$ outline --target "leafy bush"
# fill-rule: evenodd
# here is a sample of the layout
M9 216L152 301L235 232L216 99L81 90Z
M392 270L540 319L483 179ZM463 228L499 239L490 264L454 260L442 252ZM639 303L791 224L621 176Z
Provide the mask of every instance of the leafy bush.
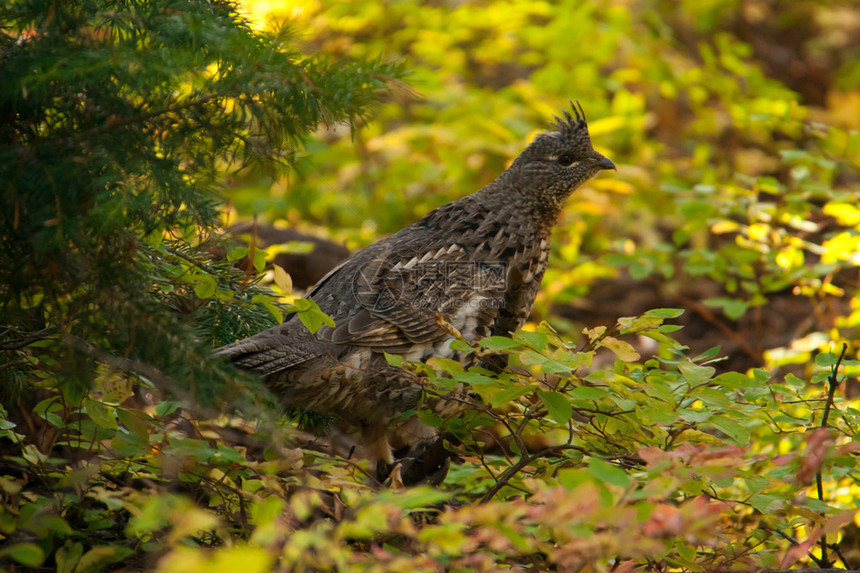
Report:
M50 554L61 571L157 561L158 570L203 570L241 563L245 570L408 569L521 567L575 569L585 566L705 569L787 567L803 558L815 542L854 519L854 499L839 493L856 487L854 441L860 410L816 384L792 376L777 382L765 371L717 373L712 365L717 350L692 358L671 337L676 309L658 309L641 316L620 319L615 330L588 330L579 351L545 324L535 331L484 339L471 350L482 355L507 355L512 365L497 377L479 367L466 371L449 360L410 365L426 374L428 392L444 392L458 382L469 384L483 399L454 420L440 420L423 411L424 420L461 439L463 462L453 468L443 489L379 490L362 464L305 447L293 429L254 435L239 419L193 419L168 400L148 410L117 405L115 396L93 394L76 408L53 396L36 405L33 412L54 434L53 450L67 452L63 458L44 455L4 421L4 438L20 446L20 454L5 457L3 534L16 542L2 551L23 565L38 565ZM624 338L643 335L660 342L661 354L643 360ZM835 391L844 359L822 354L817 367ZM604 367L595 367L595 358L608 351L617 358Z

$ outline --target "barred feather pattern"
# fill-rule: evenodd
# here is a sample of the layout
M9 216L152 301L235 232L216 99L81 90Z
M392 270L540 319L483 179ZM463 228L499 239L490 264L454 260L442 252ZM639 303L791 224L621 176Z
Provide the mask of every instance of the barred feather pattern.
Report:
M482 190L434 210L419 221L359 252L329 273L308 294L336 324L311 334L296 317L289 317L283 324L217 350L240 368L263 374L270 388L288 404L335 415L360 428L366 442L373 443L376 457L391 461L389 444L411 445L434 438L435 431L414 419L403 421L403 414L423 402L444 416L454 414L466 391L461 387L443 396L427 392L420 377L388 364L383 353L398 354L409 360L426 360L434 356L457 359L467 366L472 365L472 357L452 350L453 337L440 318L472 342L489 335L506 335L520 328L528 318L549 259L551 231L570 192L602 169L614 169L613 163L592 149L582 108L573 105L573 114L564 111L564 119L556 117L553 132L540 134L502 175Z

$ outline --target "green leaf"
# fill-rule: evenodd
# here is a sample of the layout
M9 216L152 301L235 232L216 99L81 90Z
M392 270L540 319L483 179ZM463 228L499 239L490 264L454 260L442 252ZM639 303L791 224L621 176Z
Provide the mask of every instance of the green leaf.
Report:
M206 274L197 274L192 279L195 284L194 291L196 296L201 299L210 299L215 293L217 286L215 279L211 276Z
M549 338L547 334L538 332L520 331L515 334L515 338L523 341L528 345L539 352L544 350L548 346Z
M181 403L175 401L167 400L163 400L156 404L155 409L155 413L157 418L163 418L171 414L182 407Z
M651 330L657 327L662 323L662 319L656 316L642 315L644 316L626 317L621 317L616 320L621 334L627 334L642 330Z
M655 265L653 260L649 258L639 258L633 260L629 267L630 276L636 280L642 280L646 278L654 271Z
M755 381L761 384L765 384L769 381L771 377L771 373L769 371L759 368L754 368L752 371Z
M766 494L755 494L750 496L747 500L753 507L763 514L771 514L783 508L786 504L785 498L779 496Z
M33 408L33 413L39 416L43 416L47 413L56 411L62 409L62 404L58 395L56 395L46 398L37 403Z
M528 386L514 386L502 390L492 395L490 399L490 405L493 407L497 407L510 402L522 396L535 391L535 386L530 385Z
M76 571L95 571L102 570L109 564L118 562L134 552L132 549L120 546L106 545L102 545L94 547L85 553L80 559L76 567Z
M55 556L55 560L57 567L57 573L73 573L83 553L83 544L67 539L62 547L57 550Z
M568 372L575 369L576 366L567 363L549 359L540 364L540 371L545 374L555 374L563 372Z
M715 388L700 388L695 392L694 396L709 406L721 409L730 409L732 405L732 400L722 391Z
M115 409L87 397L84 402L88 416L99 426L106 429L110 429L114 430L118 429L118 425L116 419Z
M464 366L456 359L438 357L432 357L427 360L427 364L437 371L445 373L452 376L458 376L464 373Z
M284 501L275 496L270 496L252 504L251 513L254 525L258 526L262 524L269 524L275 521L278 517L284 513Z
M721 345L716 345L701 353L692 359L693 362L704 362L709 361L716 357L719 353L721 349Z
M728 436L733 441L739 445L744 445L748 444L750 435L748 430L738 423L721 416L715 416L709 419L708 423L711 424Z
M256 294L252 296L251 301L253 303L262 305L277 321L278 323L282 323L284 319L283 312L274 302L275 300L272 296L261 294Z
M218 289L215 293L215 298L221 301L229 302L235 298L235 293L231 290L222 289Z
M261 248L257 246L254 251L254 256L253 265L257 272L262 272L265 268L267 258L267 254L266 250Z
M699 386L709 381L714 375L716 371L715 368L708 366L702 366L687 362L679 364L678 368L688 383L693 386Z
M228 252L226 256L228 262L232 262L247 256L249 252L249 248L241 246L232 249Z
M678 412L678 416L683 420L692 424L695 424L703 422L711 418L714 414L714 412L705 410L700 410L683 409Z
M472 386L490 385L499 383L496 379L476 372L469 371L455 375L455 380L466 383Z
M240 464L245 463L246 460L242 454L236 450L223 444L219 443L215 445L217 450L214 454L211 459L215 461L223 463Z
M754 383L753 379L745 374L738 372L724 372L713 379L713 384L721 388L728 389L737 389L746 388L750 386Z
M571 398L585 400L594 400L596 401L606 397L608 395L608 391L602 388L590 386L581 386L575 388L568 392L568 394Z
M836 365L839 357L833 353L827 352L825 353L819 353L815 358L815 365L822 367L830 367Z
M696 200L692 200L680 205L679 210L684 219L706 219L713 214L715 207L712 201Z
M771 481L767 477L756 475L751 475L742 479L750 493L757 493L762 491L771 485Z
M451 498L452 493L443 491L432 487L424 486L395 491L393 490L384 490L378 497L379 501L390 503L402 509L410 509L428 507L442 502Z
M144 442L149 440L150 425L148 416L144 413L140 411L121 407L117 407L116 412L119 419L128 430Z
M572 407L565 396L559 392L553 391L538 390L538 396L545 406L550 415L558 422L563 424L568 422L572 416Z
M807 497L798 504L801 506L822 514L832 512L834 511L834 507L827 503L821 500L811 497Z
M470 539L463 533L467 526L459 523L447 523L445 524L428 526L420 530L417 536L418 540L437 548L445 553L457 555L461 549Z
M20 543L0 550L0 557L7 557L27 567L35 567L40 565L46 559L43 551L38 545L31 543Z
M495 525L499 532L503 534L514 547L523 554L527 554L531 552L533 546L531 540L526 538L515 530L513 527L500 522Z
M582 484L591 480L592 474L587 470L583 468L574 468L566 467L558 470L557 473L557 478L559 482L566 490L571 491L577 488Z
M654 316L665 319L669 319L676 318L684 314L685 310L676 308L659 308L657 309L651 309L644 313L645 316Z
M674 542L674 546L678 552L678 554L690 567L696 567L696 560L697 548L686 543L680 539L676 539Z
M387 363L392 366L400 367L403 362L403 358L402 355L383 353Z
M491 336L482 339L478 342L480 346L489 350L495 350L497 351L508 350L521 347L522 343L507 337L497 336Z
M625 488L629 486L631 482L631 478L624 470L601 459L592 457L588 463L588 471L597 479L603 482Z
M322 311L314 300L302 298L294 301L294 305L301 321L311 333L316 333L324 324L330 327L334 328L335 324L334 320Z
M476 349L463 340L457 339L451 340L450 347L451 349L456 351L461 352L467 355L474 353Z

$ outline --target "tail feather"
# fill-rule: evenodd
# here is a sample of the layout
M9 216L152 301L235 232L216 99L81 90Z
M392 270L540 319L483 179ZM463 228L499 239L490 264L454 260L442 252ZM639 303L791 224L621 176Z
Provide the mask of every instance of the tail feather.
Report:
M248 338L231 343L215 350L213 354L229 359L237 368L253 371L265 376L286 370L323 354L320 342L301 325L304 334L287 324L283 324Z

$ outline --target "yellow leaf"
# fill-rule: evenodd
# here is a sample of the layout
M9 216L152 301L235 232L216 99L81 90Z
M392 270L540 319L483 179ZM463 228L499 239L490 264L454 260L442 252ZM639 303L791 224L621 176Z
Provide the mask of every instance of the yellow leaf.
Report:
M722 234L736 231L740 228L739 224L733 221L728 220L724 220L713 224L711 228L711 232L715 234Z
M274 281L278 288L286 294L292 294L292 280L289 274L283 268L278 265L274 265Z
M428 549L432 552L440 552L451 554L456 554L460 552L467 539L463 532L465 525L454 523L450 523L424 528L418 535L418 539L428 544Z
M750 239L757 241L765 241L771 229L769 225L762 223L756 223L749 226L747 233Z
M801 250L793 247L788 247L781 250L777 255L775 261L783 269L789 270L803 266L804 262L804 258Z
M256 572L264 572L271 571L271 563L273 556L265 548L257 547L238 546L217 551L206 570L212 573L232 573L239 571L251 573Z
M675 438L676 443L688 442L695 443L700 443L716 445L723 445L722 440L712 435L702 431L691 429L686 429Z
M824 213L835 218L841 225L850 226L855 226L860 224L860 209L855 205L847 203L831 201L826 204L823 209Z
M592 137L624 129L629 123L629 118L625 116L611 116L609 117L595 119L589 122L588 130Z
M590 341L596 340L606 332L606 326L598 326L594 328L584 328L582 332L587 336Z
M640 356L630 344L624 341L611 337L606 337L600 342L603 346L611 350L620 359L625 362L633 362L640 359Z
M851 262L849 264L860 265L860 236L847 232L843 232L823 242L822 246L825 250L821 258L821 262L826 264L833 263L840 263Z
M626 195L632 194L636 189L632 184L618 179L612 179L607 178L603 179L595 179L590 184L593 188L600 191L611 192Z

